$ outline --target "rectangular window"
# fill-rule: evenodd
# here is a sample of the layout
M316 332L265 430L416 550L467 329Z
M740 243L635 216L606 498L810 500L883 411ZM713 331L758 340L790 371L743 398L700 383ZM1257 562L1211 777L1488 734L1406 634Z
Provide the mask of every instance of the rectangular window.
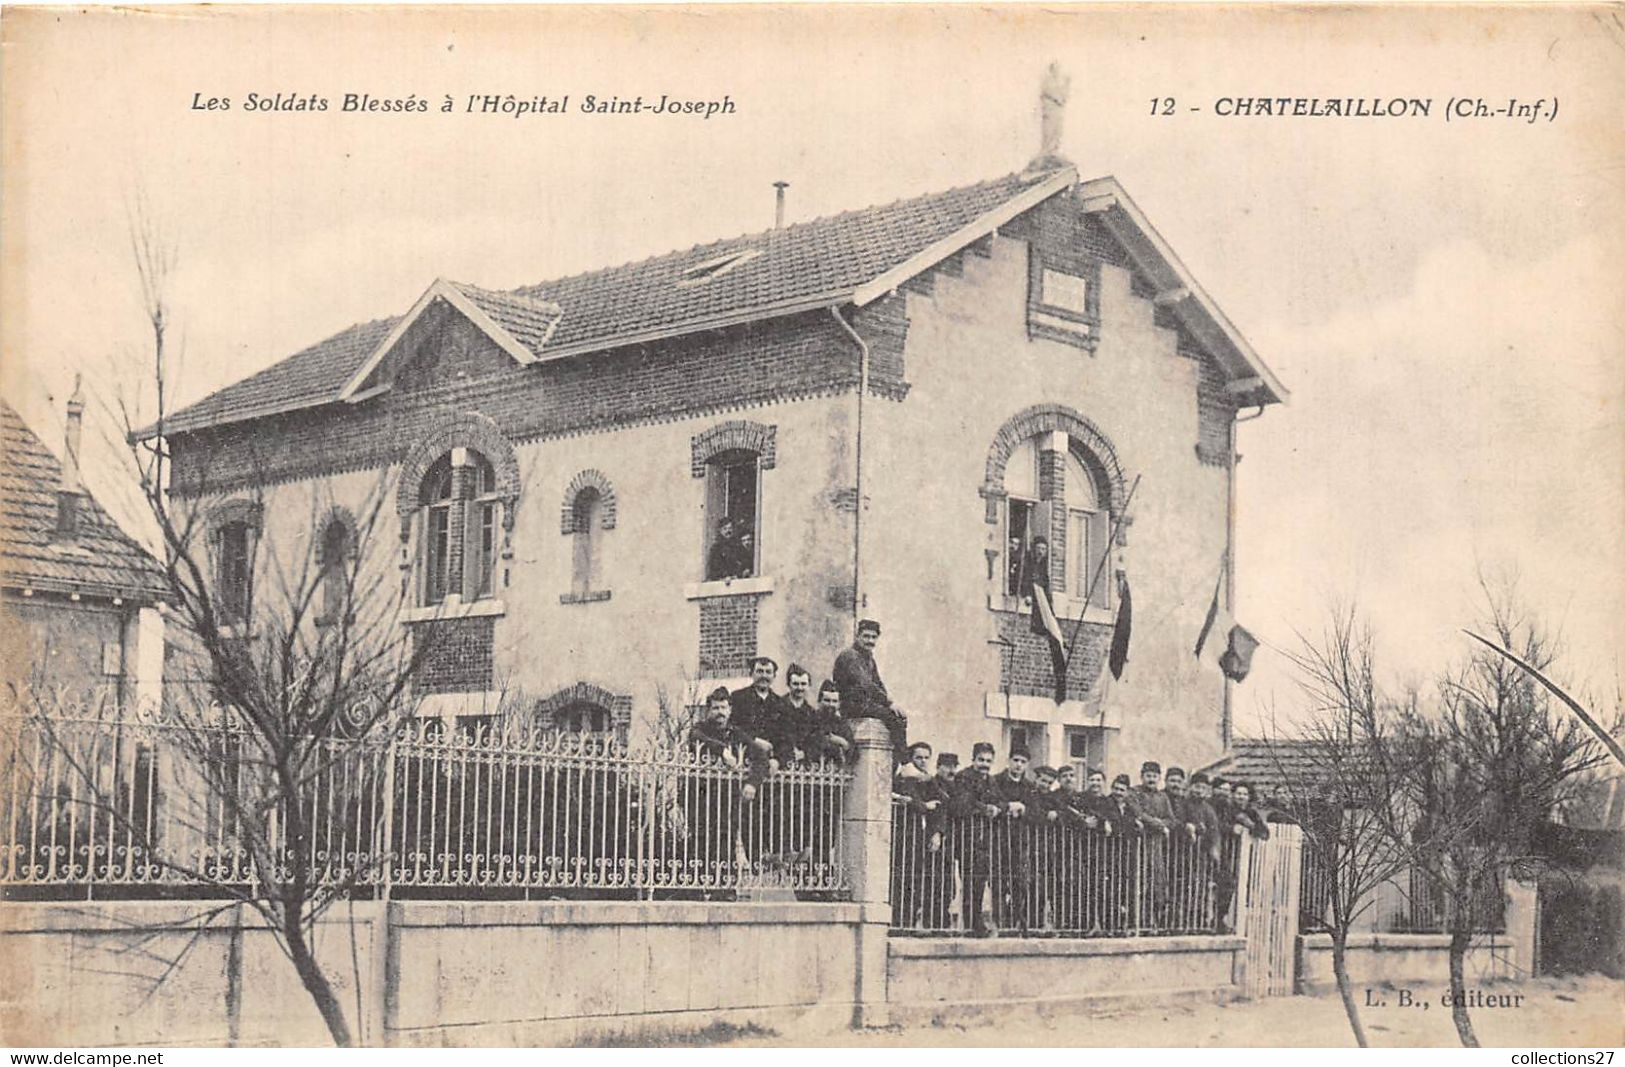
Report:
M1074 595L1080 599L1088 595L1088 607L1108 608L1113 598L1114 577L1108 564L1109 515L1099 511L1071 509L1069 513L1068 546L1074 578L1071 588Z
M1060 341L1093 352L1100 323L1100 262L1052 254L1047 258L1036 248L1029 252L1028 336Z
M1072 313L1081 317L1088 313L1088 284L1086 278L1047 268L1041 270L1040 302L1045 306Z
M466 541L468 548L468 575L466 599L472 600L490 596L492 591L497 541L497 514L498 504L494 501L480 501L471 505L470 534Z
M1028 529L1036 502L1010 498L1008 508L1006 543L1006 594L1012 596L1022 596L1028 593L1021 588L1022 576L1023 551L1027 541Z
M427 511L424 587L424 603L431 605L441 603L447 595L449 556L449 506L436 506Z
M712 581L755 576L760 571L759 506L759 468L757 454L744 450L731 450L711 460L707 473L707 542L705 578Z
M224 622L232 625L246 623L249 609L251 561L249 525L245 522L235 521L223 526L218 533L219 571L217 589L220 614Z
M1105 730L1097 727L1067 728L1067 760L1076 770L1080 783L1085 783L1089 767L1103 768L1105 764Z

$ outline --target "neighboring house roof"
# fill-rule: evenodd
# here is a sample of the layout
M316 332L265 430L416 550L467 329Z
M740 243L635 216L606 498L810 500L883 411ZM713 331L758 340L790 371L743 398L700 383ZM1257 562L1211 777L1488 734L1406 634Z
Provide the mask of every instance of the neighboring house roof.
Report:
M1210 775L1219 775L1233 782L1282 784L1307 781L1319 777L1317 770L1327 765L1325 748L1317 742L1304 740L1285 740L1271 741L1239 738L1234 740L1229 753L1200 770Z
M1062 165L800 223L501 293L439 280L406 316L354 326L168 417L163 430L171 434L344 400L357 402L375 394L368 378L413 320L438 296L478 313L469 316L520 364L572 356L825 307L868 304L1051 196L1074 187L1156 286L1168 306L1237 381L1232 391L1243 404L1284 400L1286 391L1185 270L1112 177L1080 184L1074 167Z
M62 474L61 463L8 404L0 400L0 426L5 452L0 478L0 574L6 586L99 597L121 597L134 602L156 602L167 597L167 585L160 565L117 525L89 493L82 494L78 508L76 534L72 541L54 541L58 510L57 493Z

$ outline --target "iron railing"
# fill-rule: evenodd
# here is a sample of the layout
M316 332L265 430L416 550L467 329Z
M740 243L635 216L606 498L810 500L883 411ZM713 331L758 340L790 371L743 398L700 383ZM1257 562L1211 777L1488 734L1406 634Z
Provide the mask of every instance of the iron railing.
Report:
M1222 841L1193 840L1177 829L1170 833L1109 834L1077 824L1030 817L937 816L924 814L908 802L894 800L891 875L892 932L900 934L1039 934L1068 937L1211 933L1233 929L1237 839L1229 835Z
M314 882L339 891L453 897L502 893L627 898L680 895L724 896L770 887L838 898L850 890L840 828L851 772L829 763L777 769L744 800L745 771L681 746L632 748L610 736L485 726L450 730L438 719L415 720L359 739L326 738L314 744L296 796L283 796L251 736L225 716L205 726L108 715L0 714L0 886L10 891L91 891L113 887L228 887L285 878L299 859Z
M1376 885L1360 902L1360 911L1354 924L1354 929L1385 933L1441 933L1449 931L1449 901L1440 884L1421 867L1415 864L1401 868L1394 876ZM1336 877L1332 859L1305 838L1301 855L1301 884L1299 900L1299 931L1305 933L1331 931L1334 917L1332 898ZM1504 931L1504 887L1501 879L1495 879L1471 905L1470 928L1481 933Z

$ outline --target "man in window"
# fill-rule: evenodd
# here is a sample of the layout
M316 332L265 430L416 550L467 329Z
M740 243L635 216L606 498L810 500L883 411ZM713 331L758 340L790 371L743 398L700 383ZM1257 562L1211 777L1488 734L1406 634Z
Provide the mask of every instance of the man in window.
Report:
M724 518L719 525L708 556L707 569L707 580L728 580L751 576L754 564L754 547L745 543L740 536L739 527L732 519Z
M885 724L891 735L894 748L900 755L907 747L907 718L902 710L894 706L880 677L873 653L880 636L880 624L872 619L863 619L858 624L854 645L837 655L832 671L833 679L841 694L843 716L848 719L875 718Z

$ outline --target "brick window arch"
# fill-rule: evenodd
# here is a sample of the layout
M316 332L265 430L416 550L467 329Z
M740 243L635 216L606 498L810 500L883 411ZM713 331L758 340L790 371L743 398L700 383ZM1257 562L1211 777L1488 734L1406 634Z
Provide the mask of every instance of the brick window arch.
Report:
M632 700L631 695L613 693L599 686L581 680L535 703L533 717L535 725L541 729L570 731L611 732L624 738L631 720Z
M329 625L342 619L345 610L353 567L358 556L359 542L356 522L348 507L334 506L316 527L314 550L320 588L320 611L316 620L318 626Z
M252 611L254 559L263 528L263 507L260 502L245 498L232 498L217 504L209 513L209 543L213 564L215 606L222 623L229 626L241 626L249 621Z
M615 492L607 477L597 469L587 469L580 472L572 479L565 491L561 507L561 534L568 536L580 532L577 510L581 502L581 494L586 490L596 491L598 504L596 511L598 529L611 530L615 528L617 506Z
M1116 586L1109 572L1113 518L1122 514L1125 493L1124 478L1113 445L1088 419L1063 405L1042 405L1026 409L1002 425L989 450L981 493L985 503L985 521L999 529L988 551L989 575L1001 596L1020 597L1016 577L1031 560L1033 542L1041 536L1048 544L1047 565L1052 592L1086 596L1091 607L1108 607ZM1066 436L1064 451L1055 447L1059 433Z
M761 575L763 546L761 542L762 489L761 473L776 466L776 426L732 419L691 438L691 476L705 479L705 496L702 575L705 581L729 581Z
M397 490L397 508L400 521L403 571L416 569L416 602L426 606L440 604L453 595L466 602L492 596L507 583L506 562L513 557L512 537L520 485L515 451L492 419L477 413L465 413L444 421L429 431L403 462Z

